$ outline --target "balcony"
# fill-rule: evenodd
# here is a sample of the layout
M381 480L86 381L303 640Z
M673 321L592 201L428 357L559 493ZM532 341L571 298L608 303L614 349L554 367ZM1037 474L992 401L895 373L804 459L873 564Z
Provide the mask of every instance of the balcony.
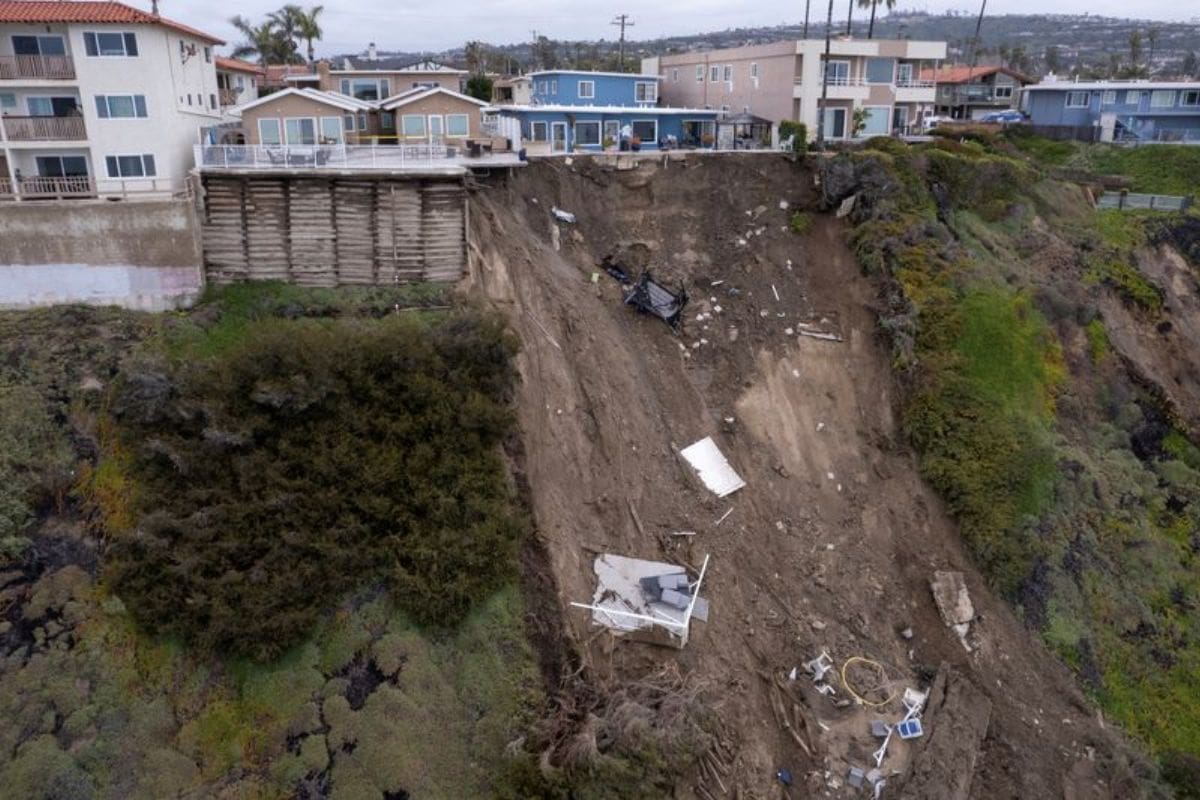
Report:
M89 176L45 177L36 176L23 178L15 183L15 192L13 182L7 178L0 178L0 200L14 200L19 198L27 200L42 199L69 199L95 197L97 193L94 180Z
M67 55L53 55L49 56L33 55L0 55L0 81L23 80L74 80L76 75L72 56Z
M39 141L83 141L87 139L83 116L5 116L1 119L6 140L14 142Z
M228 88L220 88L218 92L219 105L223 108L233 106L238 104L239 90Z

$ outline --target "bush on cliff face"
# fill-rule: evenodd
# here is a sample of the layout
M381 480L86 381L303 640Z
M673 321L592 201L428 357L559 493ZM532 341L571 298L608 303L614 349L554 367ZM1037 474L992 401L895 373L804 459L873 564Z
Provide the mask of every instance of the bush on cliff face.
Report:
M431 325L394 318L382 321L268 321L254 325L241 342L212 359L171 368L151 365L129 369L117 386L112 405L136 522L130 529L111 531L108 580L141 624L152 632L178 635L203 648L269 659L303 636L322 610L347 590L383 579L406 612L424 624L451 624L507 575L523 525L513 509L497 446L512 422L505 403L511 386L513 344L497 321L463 314Z

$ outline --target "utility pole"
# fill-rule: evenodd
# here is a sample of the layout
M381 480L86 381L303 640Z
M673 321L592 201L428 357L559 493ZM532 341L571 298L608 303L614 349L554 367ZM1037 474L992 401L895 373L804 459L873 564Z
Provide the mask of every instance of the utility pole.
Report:
M616 16L610 24L620 28L619 48L619 55L620 71L624 72L625 42L625 33L626 27L634 27L634 22L630 20L628 14L623 13Z
M987 0L982 0L980 13L977 22L973 39L971 44L967 78L962 99L960 119L965 119L968 113L967 102L970 91L970 86L977 60L981 29L986 9Z
M540 63L538 37L538 31L535 29L531 31L532 38L531 55L532 67L530 71L537 71L540 67Z
M806 0L804 21L802 39L808 39L808 34L810 11L811 0Z
M821 74L822 89L821 98L818 108L817 146L819 150L823 150L825 137L825 108L827 100L828 76L828 64L831 51L831 32L834 0L829 0L825 40L825 53L824 60L819 67Z

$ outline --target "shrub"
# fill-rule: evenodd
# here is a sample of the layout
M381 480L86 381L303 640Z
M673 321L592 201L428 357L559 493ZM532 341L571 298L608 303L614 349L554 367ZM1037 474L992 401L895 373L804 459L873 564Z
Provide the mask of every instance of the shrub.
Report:
M800 122L789 120L784 120L779 123L779 135L781 140L793 137L792 142L792 152L797 153L803 153L806 149L808 141L806 124Z
M156 372L144 366L129 369L119 381L112 406L121 445L128 450L136 526L112 533L108 578L141 625L153 632L178 635L201 648L270 658L304 635L322 609L351 588L383 578L407 613L426 625L451 624L508 574L523 525L513 511L497 444L512 422L505 403L513 378L510 359L515 347L496 320L463 314L433 325L395 317L376 322L302 320L261 322L217 357Z
M811 229L812 223L812 216L805 212L797 211L790 217L789 226L792 232L801 235L805 234Z
M73 460L73 453L63 434L51 418L42 396L33 387L0 385L0 557L12 557L23 548L21 536L39 506L55 496L64 493L69 483L69 470Z
M1094 283L1101 283L1115 291L1127 303L1139 309L1152 313L1160 312L1163 304L1163 291L1149 281L1137 268L1130 263L1130 257L1106 251L1093 259L1085 274L1085 279Z
M1101 363L1110 351L1110 345L1105 327L1102 320L1097 317L1089 322L1085 327L1085 333L1088 339L1090 356L1094 363Z

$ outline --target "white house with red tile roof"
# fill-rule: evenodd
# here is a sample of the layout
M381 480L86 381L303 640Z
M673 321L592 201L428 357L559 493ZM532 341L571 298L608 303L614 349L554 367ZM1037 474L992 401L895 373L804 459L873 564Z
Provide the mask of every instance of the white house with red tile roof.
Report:
M181 191L193 162L193 148L200 128L215 125L222 117L214 47L223 43L219 38L145 10L122 3L81 0L0 0L0 200L39 197L162 195Z

